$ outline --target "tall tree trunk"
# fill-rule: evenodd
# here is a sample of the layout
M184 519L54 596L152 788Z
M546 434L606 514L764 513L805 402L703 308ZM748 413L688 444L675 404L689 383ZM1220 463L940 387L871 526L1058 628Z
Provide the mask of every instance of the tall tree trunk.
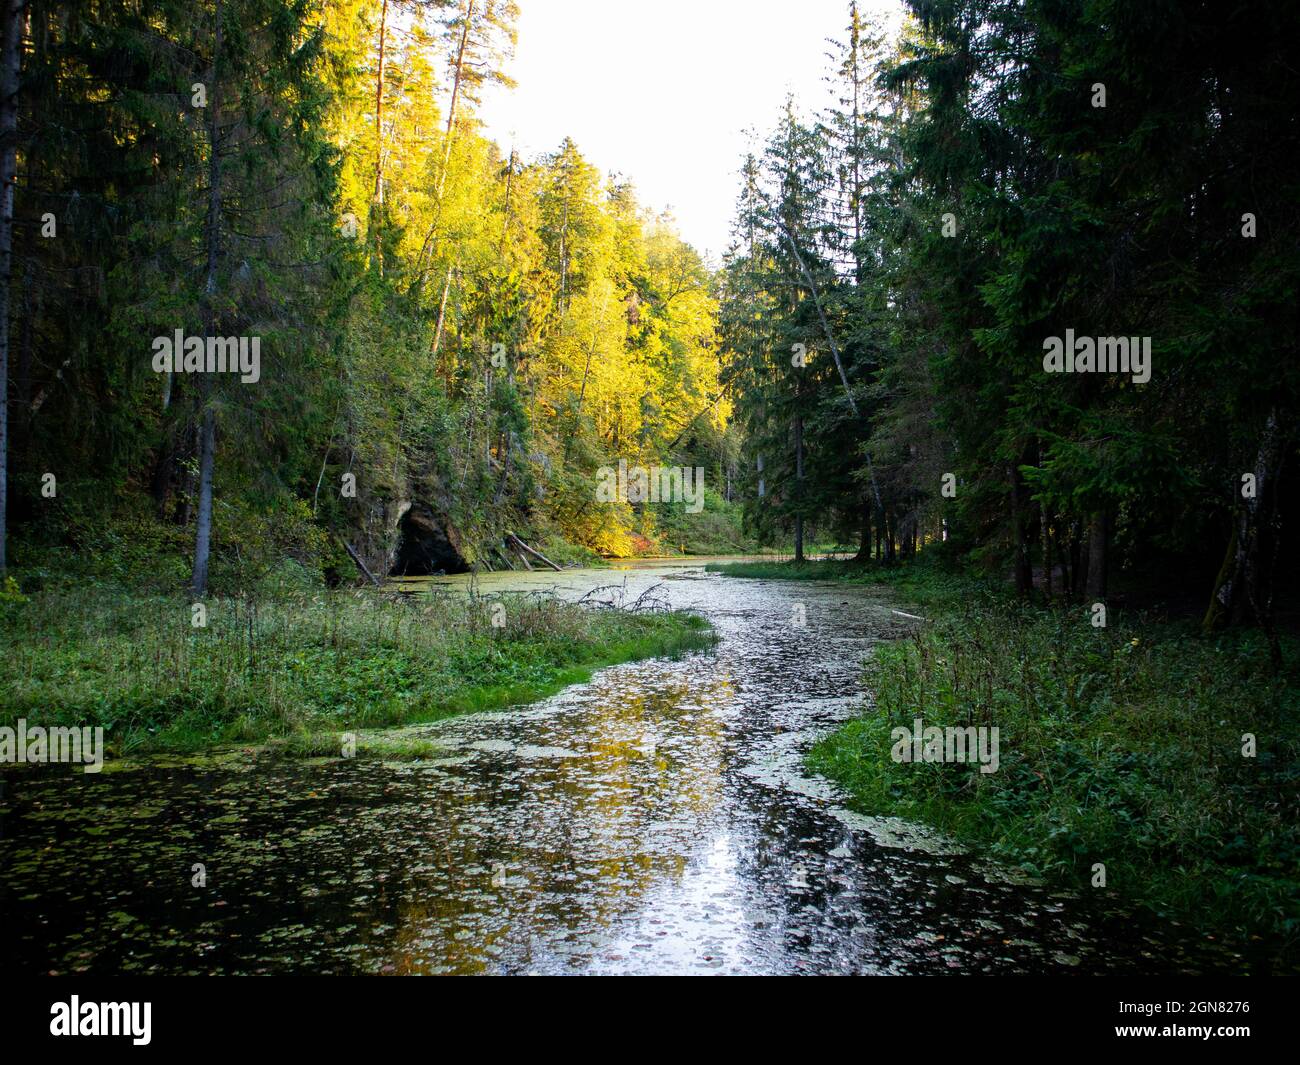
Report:
M470 32L477 0L465 0L462 30L452 71L452 89L445 128L443 157L435 192L435 206L434 217L426 234L417 263L420 268L416 273L421 279L424 275L423 263L440 223L445 187L449 168L453 142L452 137L456 122Z
M1070 542L1069 546L1071 579L1069 587L1071 597L1076 600L1082 593L1086 583L1087 563L1087 557L1083 550L1083 530L1081 522L1076 519L1071 522L1070 529Z
M215 336L215 304L220 253L221 201L221 159L218 66L222 43L222 23L221 0L216 0L214 46L209 103L209 197L205 237L206 247L206 272L202 310L204 339ZM212 381L205 375L201 394L202 412L199 444L200 456L195 556L191 584L192 594L197 597L204 595L207 587L212 525L212 501L215 458L215 414Z
M796 504L795 527L795 563L804 562L804 520L802 511L803 503L803 483L804 473L803 450L803 429L802 416L796 412L794 423L796 470L796 488L795 492Z
M373 258L382 278L383 264L380 219L382 211L382 179L383 157L382 108L383 102L386 20L388 0L383 0L381 8L381 21L379 34L376 88L375 118L376 152L375 177L370 216L370 230L373 241Z
M439 305L439 311L436 323L435 332L431 348L431 358L435 364L438 357L445 325L445 313L450 290L455 263L451 262L448 266L443 285ZM444 376L446 381L448 394L450 394L451 384L451 368L449 364Z
M206 593L211 542L213 481L215 449L215 414L209 388L204 388L204 402L200 432L200 458L195 558L191 584L191 591L195 597L201 597Z
M170 423L165 426L151 478L151 494L154 499L156 514L159 521L165 521L173 473L173 464L175 455L174 426Z
M1240 499L1235 525L1203 625L1208 633L1223 617L1237 624L1252 616L1265 632L1275 667L1280 665L1280 650L1273 624L1273 607L1272 573L1279 548L1276 486L1286 448L1286 441L1277 409L1272 409L1267 416L1257 451L1254 471L1254 495Z
M1095 512L1090 519L1088 533L1088 557L1086 587L1086 594L1095 601L1102 601L1107 594L1110 527L1110 519L1108 510L1103 509Z
M1039 506L1039 513L1043 563L1043 589L1046 599L1050 602L1053 597L1053 574L1054 562L1052 550L1049 518L1045 506Z
M32 395L32 372L34 324L38 314L34 289L34 264L30 258L24 263L22 309L22 327L19 340L18 362L16 375L17 403L27 416L24 420L30 425L30 407ZM27 162L28 182L31 186L30 157Z
M514 448L509 431L503 435L502 452L502 466L499 483L494 493L493 506L500 506L503 500L508 487L511 474Z
M1225 617L1230 616L1231 600L1230 584L1237 553L1238 524L1234 521L1229 536L1224 557L1215 579L1209 604L1202 622L1203 634L1208 635L1216 629Z
M1061 560L1061 598L1069 602L1074 595L1074 544L1070 540L1069 527L1062 531L1060 517L1051 536L1056 557Z
M777 225L780 235L784 237L805 280L824 334L826 338L848 402L855 417L862 416L852 392L836 341L823 307L818 286L801 253L793 236L778 220ZM864 450L863 455L866 462L872 490L878 509L884 507L870 451Z
M1014 576L1016 591L1019 596L1028 596L1032 591L1032 572L1029 558L1023 485L1018 469L1013 464L1006 469L1009 480L1014 556Z
M859 549L853 561L858 562L866 562L870 560L871 554L872 528L872 514L871 503L869 499L863 499L861 506L861 519Z
M0 27L0 575L5 574L7 563L7 482L9 439L8 424L9 329L13 226L17 157L18 116L18 95L20 83L22 31L26 5L25 0L0 0L3 5L3 23Z
M436 192L436 200L440 207L442 202L452 149L452 136L460 95L468 42L477 0L465 0L465 6L462 31L453 68L453 82L446 126L443 159Z
M469 35L475 8L476 0L466 0L462 32L453 68L453 83L444 140L444 152L436 192L436 207L434 225L430 232L430 238L440 221L446 181L449 168L452 149L452 137L460 94ZM437 360L444 328L446 306L455 264L448 264L439 304L439 310L431 352L433 360ZM450 389L450 377L448 373L448 386Z
M594 335L588 348L580 390L575 410L573 425L566 441L563 456L563 462L567 465L572 444L580 427L581 412L585 399L585 391L587 386L592 359L596 350L596 339Z
M860 49L860 37L857 4L850 3L850 75L852 83L852 116L851 120L852 168L851 208L853 216L854 239L853 250L855 284L859 288L863 285L865 274L862 252L861 213L862 188L861 167L861 114L859 57Z

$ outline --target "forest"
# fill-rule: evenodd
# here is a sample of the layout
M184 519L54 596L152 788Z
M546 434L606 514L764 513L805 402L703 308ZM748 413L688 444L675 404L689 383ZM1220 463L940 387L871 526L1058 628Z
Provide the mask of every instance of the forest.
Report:
M474 113L483 86L508 82L516 10L510 2L406 2L32 3L6 26L5 186L7 201L0 273L4 405L0 566L38 568L49 547L147 557L139 574L230 590L287 559L336 580L355 576L341 539L383 571L396 566L403 532L417 521L449 570L494 557L502 533L518 528L580 558L772 542L802 557L805 530L892 560L938 538L1011 573L1020 592L1100 598L1113 571L1200 591L1206 627L1246 620L1272 632L1285 549L1296 393L1296 209L1288 12L1268 3L1168 20L1170 5L921 3L898 40L852 8L828 74L841 105L804 116L793 99L741 170L731 250L716 270L638 200L630 182L605 180L570 140L529 161L485 139ZM619 460L703 467L710 492L708 525L663 529L658 507L591 503L594 472ZM266 360L258 382L157 370L152 340L186 329L195 337L251 336ZM1117 373L1049 376L1039 355L1066 333L1146 344L1150 380Z
M718 547L777 541L801 558L805 531L891 560L939 537L1012 572L1020 592L1100 597L1113 570L1184 586L1196 575L1208 628L1231 619L1273 629L1296 423L1296 204L1286 47L1291 15L1269 3L1169 21L1166 5L922 3L898 40L853 9L829 71L841 107L806 117L793 99L740 173L733 247L716 270L637 200L630 182L604 180L571 141L529 161L482 136L475 113L482 86L506 82L516 9L509 3L398 3L44 4L32 0L6 26L5 165L5 232L0 261L5 403L0 564L37 564L48 546L140 554L153 576L230 588L289 557L336 580L354 576L339 537L384 571L395 567L405 522L431 531L448 569L491 558L501 534L516 527L594 556L679 550L688 536ZM623 460L705 468L713 523L681 536L651 506L590 506L594 472ZM197 337L252 336L266 359L258 382L156 371L152 340L186 328ZM1150 381L1118 373L1049 377L1039 353L1068 332L1147 345Z
M490 554L506 530L568 541L576 557L679 549L684 537L742 542L721 496L739 456L720 377L715 296L709 269L666 220L641 207L630 184L605 180L569 140L542 158L526 159L485 139L475 115L482 87L507 81L516 9L498 2L219 3L30 4L14 9L8 76L22 87L6 116L8 215L3 280L7 487L0 567L39 568L45 547L140 556L135 575L233 593L290 559L313 575L351 580L356 571L337 543L348 541L381 573L395 568L405 521L424 531L424 571L462 569ZM714 505L696 530L660 529L652 512L591 506L592 473L616 454L648 464L669 456L707 469ZM198 338L242 336L260 345L260 380L159 370L154 342L183 330Z
M737 211L737 247L719 276L722 330L747 450L746 497L762 530L788 530L799 558L805 522L859 537L862 556L911 557L927 540L1009 572L1020 595L1100 600L1116 578L1200 598L1205 628L1248 622L1273 637L1280 587L1294 591L1295 467L1297 298L1295 132L1288 117L1298 86L1285 58L1296 29L1294 14L1273 4L1188 11L1180 4L1033 4L924 2L901 42L885 39L855 12L830 72L844 105L826 116L801 117L793 100L762 152L746 160ZM1101 350L1119 334L1124 371L1103 370ZM1088 366L1061 358L1076 334L1088 342ZM1129 374L1129 346L1146 351L1146 370Z
M11 0L0 31L0 728L102 728L110 780L120 807L196 799L193 757L250 777L302 796L337 786L368 811L419 771L448 792L413 800L402 830L490 877L489 892L555 869L525 855L527 839L578 818L592 833L547 851L607 872L582 913L625 916L707 851L706 811L726 821L755 897L792 899L754 928L807 920L806 879L846 859L843 824L888 850L895 816L942 831L1045 883L1081 893L1091 947L1065 928L1022 927L1009 900L981 932L961 901L932 919L930 947L967 922L962 962L904 944L888 964L827 914L807 935L837 937L813 970L1186 972L1295 972L1300 928L1300 702L1296 697L1300 414L1300 7L1257 0L1226 6L1179 0L845 0L827 31L823 98L789 94L736 160L727 248L702 249L625 174L602 171L571 136L537 154L493 138L486 101L512 90L523 0ZM531 955L560 933L494 909L508 963L466 947L478 903L420 911L424 891L456 892L441 865L383 912L365 946L261 955L230 939L214 957L220 971L617 971L632 949ZM188 942L154 935L180 884L133 917L138 954L92 944L89 971L192 971ZM993 730L992 766L898 764L893 731L932 725ZM795 738L798 764L846 798L829 813L800 806L816 789L789 787L756 814L733 784L741 769L768 783ZM12 856L37 847L56 784L26 768L11 779L35 790ZM984 873L936 846L918 880L941 898ZM410 874L385 824L352 843L374 872ZM6 917L60 896L60 868L31 862L37 891L0 893ZM509 854L456 834L528 808L534 821L508 824ZM82 971L32 932L18 953L32 969ZM296 895L261 910L247 895L242 917L276 938ZM725 971L790 971L786 948L768 944ZM693 960L648 954L647 971L680 971L721 957L711 939ZM1195 930L1117 932L1135 909ZM591 757L542 788L528 762ZM155 840L121 823L120 844L150 863ZM647 85L627 100L627 122L656 101Z

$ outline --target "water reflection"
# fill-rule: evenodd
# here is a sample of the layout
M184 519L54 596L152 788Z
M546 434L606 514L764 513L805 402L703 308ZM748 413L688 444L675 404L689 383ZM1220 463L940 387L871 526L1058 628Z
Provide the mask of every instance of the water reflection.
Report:
M1233 966L1176 929L1149 932L1088 911L1086 903L1010 881L938 840L925 841L906 826L852 816L832 787L801 775L802 752L861 701L861 654L898 623L886 605L861 588L719 579L694 564L631 567L617 575L632 596L661 580L673 603L707 612L722 637L718 649L679 660L626 663L534 707L463 717L411 730L437 743L437 758L405 763L358 760L270 761L237 752L222 763L172 758L101 776L40 771L11 774L4 839L0 839L0 899L6 968L42 971L493 973L538 972L1171 972ZM607 571L487 574L475 583L479 593L550 588L574 598L612 579ZM454 578L425 582L456 591L471 582ZM194 888L191 869L205 864L208 885ZM806 626L791 624L800 603Z

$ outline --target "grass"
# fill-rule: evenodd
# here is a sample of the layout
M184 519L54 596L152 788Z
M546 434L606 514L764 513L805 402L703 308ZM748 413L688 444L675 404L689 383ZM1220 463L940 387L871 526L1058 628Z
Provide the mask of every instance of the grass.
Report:
M273 753L282 753L292 757L311 758L366 757L389 761L416 761L448 756L450 752L429 738L412 734L409 730L393 729L358 733L327 731L297 733L283 740L274 740L268 746Z
M696 615L591 609L536 595L471 600L464 597L398 598L367 592L322 592L257 602L209 599L205 626L195 627L191 602L174 596L142 596L95 586L78 593L55 589L0 601L0 640L6 663L0 682L0 724L55 725L104 726L110 754L149 750L191 751L233 742L259 742L276 738L309 737L342 729L373 729L531 701L588 678L596 668L632 659L683 653L712 643L708 623ZM500 627L493 625L493 603L504 606Z
M869 565L837 560L820 560L797 563L791 561L760 560L741 562L711 563L706 566L707 571L734 577L757 579L804 580L841 580L855 583L872 582L879 583L882 579L882 570Z
M1088 606L1021 605L1000 588L930 560L902 566L744 563L711 567L736 576L883 583L930 620L905 639L879 646L865 665L875 705L815 746L808 766L841 784L861 812L902 816L940 828L1003 860L1055 881L1090 892L1096 863L1105 864L1107 891L1159 913L1235 939L1263 939L1293 963L1300 934L1300 716L1294 639L1286 642L1288 670L1274 676L1262 635L1245 629L1202 639L1194 623L1111 611L1106 628L1093 627ZM895 763L891 730L920 716L927 725L999 727L1000 769L983 775L976 763ZM1256 757L1243 757L1243 734L1256 737Z

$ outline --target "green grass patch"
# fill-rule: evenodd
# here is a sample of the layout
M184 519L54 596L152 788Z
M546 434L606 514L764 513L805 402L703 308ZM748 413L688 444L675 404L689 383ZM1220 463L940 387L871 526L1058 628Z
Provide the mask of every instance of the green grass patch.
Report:
M333 758L346 757L373 758L385 761L417 761L449 756L450 752L425 736L414 735L407 730L393 729L358 733L343 733L330 731L298 733L284 740L273 740L266 749L272 753L301 758Z
M706 571L739 578L776 580L835 581L858 585L877 585L887 589L895 596L917 605L954 598L956 586L964 593L976 587L988 591L992 586L968 576L956 576L935 554L907 564L886 565L878 561L857 561L850 559L809 560L801 563L785 560L760 560L713 563L706 565Z
M588 677L596 668L638 658L680 654L710 645L714 634L703 617L681 612L638 613L592 609L537 595L405 597L353 591L314 594L264 601L209 599L205 626L195 627L191 602L174 596L139 596L95 586L76 594L56 589L0 604L0 643L7 659L0 683L0 724L104 726L111 755L146 750L194 751L219 745L431 721L455 714L532 701ZM503 626L493 626L493 602L504 605Z
M731 577L778 580L839 580L857 583L880 582L881 569L873 564L838 560L821 560L800 562L774 560L768 560L710 563L705 567L707 572L714 572Z

